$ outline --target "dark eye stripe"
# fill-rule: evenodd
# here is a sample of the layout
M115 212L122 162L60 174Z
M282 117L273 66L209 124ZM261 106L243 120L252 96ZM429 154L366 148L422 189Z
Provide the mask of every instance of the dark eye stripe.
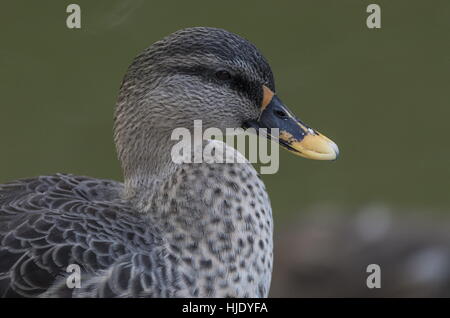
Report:
M175 73L179 73L197 77L202 80L208 82L214 82L218 85L222 86L227 85L234 90L239 94L244 96L255 102L255 105L260 105L262 101L263 95L262 88L262 84L247 78L241 74L230 74L231 78L225 81L216 77L217 69L202 66L186 67L182 66L178 66L171 69L171 72Z

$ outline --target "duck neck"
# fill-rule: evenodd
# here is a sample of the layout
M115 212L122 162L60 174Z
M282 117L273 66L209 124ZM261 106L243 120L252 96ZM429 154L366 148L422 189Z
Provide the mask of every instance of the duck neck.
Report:
M126 160L122 160L122 166L124 174L125 193L125 197L129 199L137 197L146 197L150 200L155 192L155 188L161 181L167 179L176 170L177 166L173 161L171 157L171 150L176 141L170 139L170 131L165 132L160 130L148 130L143 138L137 140L133 146L135 150L120 154L121 158L126 158Z

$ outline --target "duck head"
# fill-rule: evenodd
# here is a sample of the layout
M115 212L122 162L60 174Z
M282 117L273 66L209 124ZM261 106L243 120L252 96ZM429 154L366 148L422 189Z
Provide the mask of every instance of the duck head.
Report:
M194 120L201 120L204 128L213 127L221 129L232 128L268 128L267 137L272 138L271 129L279 128L279 144L296 155L311 159L324 160L335 160L338 155L338 148L335 143L298 119L283 103L276 92L273 74L267 61L253 44L237 35L221 29L201 27L195 27L178 31L155 43L135 58L128 70L123 81L117 104L115 124L115 139L121 161L129 161L135 151L130 151L130 146L140 150L140 155L151 150L150 143L158 143L158 138L164 135L170 136L170 131L178 127L192 128Z

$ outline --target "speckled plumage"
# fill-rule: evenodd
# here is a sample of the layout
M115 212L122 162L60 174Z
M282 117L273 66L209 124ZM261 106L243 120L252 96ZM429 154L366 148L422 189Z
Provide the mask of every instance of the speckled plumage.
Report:
M246 164L212 164L206 165L182 165L165 183L156 183L153 188L154 195L140 213L129 201L121 199L123 184L112 181L60 174L13 182L0 187L0 286L1 296L86 297L266 297L269 289L272 263L272 217L267 195L263 184L252 167ZM80 264L82 269L81 288L70 289L66 286L67 268L68 264Z
M0 186L0 296L51 297L267 297L269 289L272 265L272 217L270 203L263 183L250 163L232 163L174 164L170 157L170 131L176 127L191 127L194 119L202 119L205 127L240 127L244 121L258 118L263 84L274 90L273 76L267 63L255 47L245 40L224 30L208 28L192 28L180 31L154 44L135 59L124 78L117 103L114 138L124 173L124 183L60 174L16 181ZM81 288L70 289L66 286L67 266L73 263L82 266ZM235 74L233 82L219 83L210 73L210 68L225 67Z

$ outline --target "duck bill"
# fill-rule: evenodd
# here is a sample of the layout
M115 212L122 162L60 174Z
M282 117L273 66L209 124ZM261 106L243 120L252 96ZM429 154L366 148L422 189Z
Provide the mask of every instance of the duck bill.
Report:
M247 122L245 126L255 128L258 134L266 135L267 138L278 141L280 145L289 151L299 156L310 159L319 160L337 160L339 153L337 145L331 140L305 124L293 115L291 111L285 106L277 96L272 93L268 88L264 87L264 98L260 118L256 121ZM279 133L274 133L277 128Z

